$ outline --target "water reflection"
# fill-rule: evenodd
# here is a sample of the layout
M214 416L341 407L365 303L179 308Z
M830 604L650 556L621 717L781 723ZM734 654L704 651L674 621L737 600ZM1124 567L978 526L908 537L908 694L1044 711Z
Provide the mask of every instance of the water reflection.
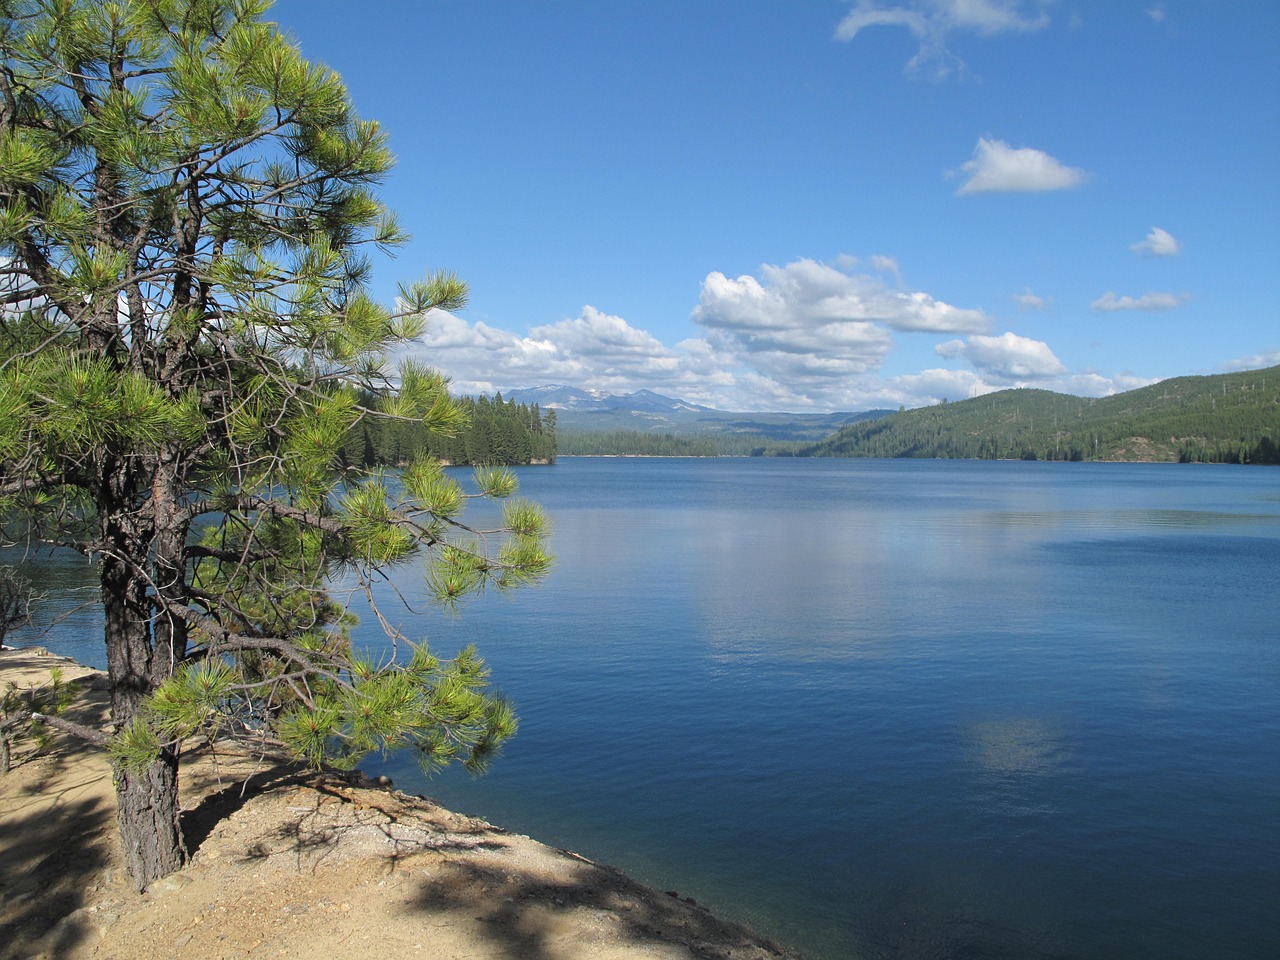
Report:
M968 746L968 759L983 770L1002 775L1047 776L1060 770L1071 752L1060 725L1040 718L1027 717L1011 718L984 721L969 725L962 735Z
M815 958L1026 958L1264 956L1280 939L1280 835L1273 827L1280 800L1280 645L1280 513L1275 471L1114 465L747 461L573 461L520 473L525 493L549 509L558 566L543 588L467 606L457 621L432 615L409 628L445 653L475 641L521 712L521 732L489 777L416 780L412 762L385 770L402 786L621 867L750 921ZM419 572L407 566L392 574L411 601L420 599ZM359 641L380 643L379 628L366 617Z
M1265 534L1270 527L1272 533L1280 533L1280 517L1265 514L1233 513L1209 510L1141 509L1112 510L1108 509L1081 510L1079 509L1033 511L985 511L953 515L951 522L966 525L1056 528L1061 530L1133 532L1151 528L1177 530L1208 529L1235 527Z
M713 655L722 662L765 655L827 660L883 656L890 637L891 656L932 655L929 643L952 632L956 623L987 625L993 633L1033 633L1061 585L1047 576L1034 553L1046 543L1043 530L1004 524L949 523L952 513L923 517L899 511L840 510L827 514L796 512L755 517L745 526L740 515L718 513L698 518L691 554L673 560L691 586Z

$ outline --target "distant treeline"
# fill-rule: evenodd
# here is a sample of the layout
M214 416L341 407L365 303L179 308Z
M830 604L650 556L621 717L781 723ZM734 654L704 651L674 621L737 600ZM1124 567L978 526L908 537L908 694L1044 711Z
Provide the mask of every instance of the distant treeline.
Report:
M520 465L555 461L557 454L556 415L554 409L543 413L538 406L503 400L500 393L493 398L460 398L456 401L468 414L467 424L453 437L436 434L418 423L365 419L352 430L342 450L342 457L347 464L367 467L404 464L423 453L454 465Z
M558 437L558 452L565 456L638 456L707 457L730 456L790 456L806 444L799 441L778 441L755 435L730 435L655 433L632 430L619 429L603 431L564 431Z
M564 432L558 440L558 452L565 456L634 456L715 457L720 455L716 442L709 437L699 436L679 436L669 433L655 434L629 430L607 430L609 431Z
M1176 378L1110 397L1091 399L1032 389L1007 390L967 400L900 412L881 419L850 424L825 441L803 447L796 455L842 457L1086 460L1149 460L1191 462L1280 464L1280 366L1261 370L1213 376Z

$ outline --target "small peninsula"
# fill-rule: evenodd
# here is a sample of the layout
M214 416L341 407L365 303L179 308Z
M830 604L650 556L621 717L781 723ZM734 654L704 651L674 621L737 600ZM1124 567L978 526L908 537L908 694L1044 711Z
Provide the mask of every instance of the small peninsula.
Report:
M337 778L261 764L248 756L200 751L183 762L183 824L191 862L137 894L122 863L110 768L103 753L74 739L56 736L52 748L35 757L17 750L13 770L0 778L0 858L7 865L0 883L0 960L77 960L304 956L372 960L389 956L481 960L516 957L534 960L787 960L797 955L740 925L722 920L690 899L644 887L618 871L362 777ZM0 683L21 688L47 682L52 668L84 688L66 716L85 723L105 716L104 675L37 648L0 650Z

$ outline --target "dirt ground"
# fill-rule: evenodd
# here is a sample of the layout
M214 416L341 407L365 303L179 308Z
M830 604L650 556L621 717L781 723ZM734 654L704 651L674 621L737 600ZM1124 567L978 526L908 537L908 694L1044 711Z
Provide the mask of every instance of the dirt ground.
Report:
M436 960L661 960L791 958L795 955L741 926L722 921L691 901L650 889L607 867L369 781L351 782L280 769L256 769L247 759L201 754L183 765L184 828L192 858L188 867L137 894L125 874L116 833L110 767L101 753L61 737L52 751L34 759L17 750L17 765L0 782L0 960L143 960L186 957L214 960L287 956L360 960L402 957ZM85 723L102 715L105 700L100 674L36 649L0 652L0 685L44 683L54 665L92 685L65 716Z

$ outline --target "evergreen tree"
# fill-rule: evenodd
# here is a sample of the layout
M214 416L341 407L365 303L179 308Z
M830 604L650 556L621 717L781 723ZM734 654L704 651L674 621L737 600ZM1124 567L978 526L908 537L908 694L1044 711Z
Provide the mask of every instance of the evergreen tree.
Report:
M358 119L338 76L304 58L265 16L268 0L0 0L0 516L21 518L26 529L9 533L74 549L98 561L114 732L79 732L110 746L114 758L120 827L129 870L140 888L184 863L176 790L181 746L188 735L232 736L321 765L349 766L369 752L407 744L428 767L454 759L479 766L515 727L509 707L486 691L484 666L469 650L446 663L415 647L407 663L375 665L355 657L346 639L347 613L325 593L326 574L339 562L368 583L379 568L426 550L430 594L447 604L488 585L509 587L539 576L547 567L537 507L508 500L504 536L473 537L456 519L467 496L428 459L413 460L393 487L376 475L341 479L335 468L345 441L363 425L411 426L446 434L463 423L440 375L419 366L387 367L390 348L420 333L426 310L462 306L466 285L446 272L400 288L404 312L394 313L367 295L368 249L395 246L405 237L373 191L393 162L378 124ZM511 474L491 470L479 477L480 494L504 497L515 487Z
M547 411L543 421L544 447L549 453L549 462L554 462L556 458L558 449L557 436L557 424L558 420L556 410L552 408Z

